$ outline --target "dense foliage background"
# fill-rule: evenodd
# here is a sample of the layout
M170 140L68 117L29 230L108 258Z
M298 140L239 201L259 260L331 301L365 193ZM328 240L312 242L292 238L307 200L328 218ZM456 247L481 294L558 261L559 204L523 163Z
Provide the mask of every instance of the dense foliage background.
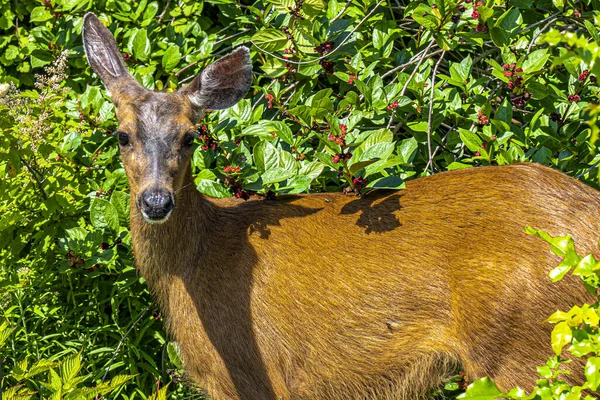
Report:
M0 180L0 331L4 391L19 398L91 398L112 391L109 398L130 399L162 397L177 399L199 397L181 385L177 347L165 337L160 315L133 263L128 228L129 194L116 143L114 110L106 91L85 61L81 40L82 15L93 10L114 33L130 71L148 88L170 91L189 81L214 59L243 44L251 48L255 74L253 88L243 101L229 110L209 113L198 128L199 138L192 162L199 191L218 197L329 191L367 192L376 188L402 188L405 180L442 171L481 165L535 162L549 165L598 188L598 93L600 1L489 0L485 1L281 0L180 0L176 1L120 0L0 0ZM466 386L459 376L446 387L446 396L453 396ZM564 343L565 334L553 338Z

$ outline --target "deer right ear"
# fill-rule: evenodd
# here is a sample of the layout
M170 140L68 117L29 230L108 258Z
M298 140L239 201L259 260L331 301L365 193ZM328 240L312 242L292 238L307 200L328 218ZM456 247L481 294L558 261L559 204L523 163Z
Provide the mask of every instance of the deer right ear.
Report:
M126 79L141 87L130 74L122 58L114 37L110 32L93 13L87 13L84 17L82 32L84 49L89 63L92 69L100 78L109 92L114 91L121 80Z
M252 81L252 66L250 56L250 50L242 45L229 54L217 60L206 68L190 83L182 88L179 93L187 96L195 107L202 110L206 109L213 110L225 109L234 105L244 97L251 85Z

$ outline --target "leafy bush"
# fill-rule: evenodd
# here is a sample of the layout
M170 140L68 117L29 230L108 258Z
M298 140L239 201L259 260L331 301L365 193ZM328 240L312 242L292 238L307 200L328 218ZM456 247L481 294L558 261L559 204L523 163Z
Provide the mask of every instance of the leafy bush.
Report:
M15 85L8 95L1 87L0 124L3 133L0 145L0 279L2 316L13 330L2 349L4 384L44 394L45 387L37 379L20 380L15 368L23 360L54 362L81 354L86 386L100 385L121 374L135 376L111 393L113 398L146 398L166 381L172 398L190 396L179 382L177 347L167 342L157 310L135 268L130 249L126 179L119 160L115 138L108 134L115 129L114 109L107 94L84 60L80 36L83 13L94 10L114 33L132 74L148 88L171 91L191 80L206 64L241 44L251 47L255 73L254 86L246 98L230 110L208 113L200 126L193 164L198 191L220 197L346 190L363 193L379 188L402 188L405 180L441 171L483 165L531 161L551 165L598 188L598 107L599 1L576 2L523 0L474 2L461 1L291 0L263 0L238 3L226 0L132 1L25 0L20 2L0 0L0 82ZM56 57L60 60L49 71L44 71Z
M499 397L511 399L579 399L591 400L597 396L600 385L600 304L597 300L593 305L587 304L572 307L569 311L558 311L546 320L556 325L551 333L551 345L556 357L549 359L545 365L537 368L541 378L538 382L538 386L528 394L521 388L515 388L504 394L487 378L480 379L469 386L464 394L457 397L461 399L495 399ZM582 257L577 254L572 236L552 237L543 231L533 229L528 227L526 231L548 242L553 252L562 259L560 265L548 273L554 282L561 280L572 270L572 274L579 277L590 293L600 300L599 281L600 262L591 254ZM566 384L564 374L570 372L563 367L572 361L566 354L567 348L571 358L582 358L586 361L582 375L586 381L580 386ZM566 358L560 358L564 353Z

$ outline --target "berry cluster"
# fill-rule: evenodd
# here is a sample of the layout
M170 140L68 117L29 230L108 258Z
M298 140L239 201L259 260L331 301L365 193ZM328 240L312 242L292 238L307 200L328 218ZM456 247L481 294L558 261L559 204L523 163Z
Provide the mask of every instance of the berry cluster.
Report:
M489 29L487 25L487 24L480 23L476 26L475 30L476 32L481 33L488 33Z
M519 74L523 74L523 69L520 67L517 68L515 63L510 64L506 63L503 65L504 75L505 77L509 78L508 88L513 91L510 95L512 105L516 107L520 108L524 107L527 103L527 101L531 98L531 94L523 90L523 77Z
M367 180L362 177L358 177L353 179L353 184L354 188L358 191L362 190L368 183Z
M357 80L357 76L353 74L351 74L349 75L348 84L354 84L354 81Z
M471 15L473 19L479 19L481 16L479 12L477 11L477 7L486 5L484 1L477 1L475 3L474 2L473 11Z
M503 66L504 76L510 78L508 85L508 88L512 90L519 86L521 86L523 81L523 76L517 75L523 72L523 68L517 68L515 63L508 64L506 62Z
M267 94L266 93L265 98L268 102L268 108L273 108L273 106L274 96L271 94Z
M468 383L467 377L465 373L465 372L460 371L459 374L461 376L461 380L457 382L459 389L464 391L467 389Z
M350 152L343 153L335 155L332 158L333 163L337 164L338 163L341 161L349 159L353 156L352 155Z
M75 255L75 253L73 250L69 250L66 254L65 256L67 260L68 265L72 268L80 268L84 265L85 261L81 255Z
M556 122L559 126L563 126L565 123L565 121L562 116L558 113L551 113L550 115L550 119L554 122Z
M297 0L295 7L291 8L290 11L290 15L294 17L294 18L303 19L305 18L300 14L300 10L302 9L303 3L304 0Z
M227 173L236 174L241 172L241 168L242 167L229 165L224 168L223 172L227 174Z
M182 377L181 374L177 373L176 371L172 369L168 369L166 373L170 376L173 383L176 384L179 382Z
M477 113L478 119L478 124L481 125L487 125L489 124L489 120L487 116L480 110L479 109Z
M568 96L568 101L571 103L576 103L580 101L581 99L579 95L575 94Z
M209 135L207 126L205 125L200 125L197 130L198 134L198 138L202 143L201 148L202 150L206 150L211 149L216 150L218 146L217 147L217 142Z
M340 132L339 136L335 136L333 133L329 133L328 138L331 141L343 147L346 145L345 139L347 131L347 126L343 124L340 124L339 129L340 127Z
M42 4L45 6L45 10L49 11L52 7L51 2L51 0L42 0Z
M285 55L284 54L283 59L288 60L290 60L289 59L288 55L292 55L295 53L293 49L285 49L284 48L283 53L287 55ZM287 68L289 73L296 73L297 71L297 69L293 67L293 66L290 62L286 62L286 68Z
M333 67L334 69L335 63L333 62L331 62L324 59L323 59L319 61L319 62L323 69L329 74L333 74L334 72Z
M282 28L281 26L281 31L286 34L288 40L293 40L293 36L290 32L288 27L287 26L283 26Z
M398 100L396 100L394 101L387 106L388 111L389 110L393 110L397 108L399 104L398 105Z
M318 53L323 55L323 54L327 53L333 49L333 47L334 43L330 41L327 41L320 44L320 45L314 48L314 51Z
M237 181L234 177L227 176L223 185L228 188L235 198L240 198L244 200L248 200L253 193L243 188L241 183Z

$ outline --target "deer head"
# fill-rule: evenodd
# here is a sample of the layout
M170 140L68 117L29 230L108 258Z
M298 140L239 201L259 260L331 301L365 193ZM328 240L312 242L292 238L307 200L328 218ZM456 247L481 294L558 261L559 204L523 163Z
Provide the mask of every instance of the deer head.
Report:
M118 122L117 134L122 158L129 182L132 198L146 221L150 223L166 221L175 207L176 193L182 187L185 176L188 172L193 143L196 135L196 124L206 109L215 110L231 107L244 97L251 84L252 78L251 64L248 47L240 47L208 66L187 85L173 93L153 92L140 85L128 71L113 36L94 14L89 13L84 16L83 31L84 49L90 66L103 82L115 105Z

